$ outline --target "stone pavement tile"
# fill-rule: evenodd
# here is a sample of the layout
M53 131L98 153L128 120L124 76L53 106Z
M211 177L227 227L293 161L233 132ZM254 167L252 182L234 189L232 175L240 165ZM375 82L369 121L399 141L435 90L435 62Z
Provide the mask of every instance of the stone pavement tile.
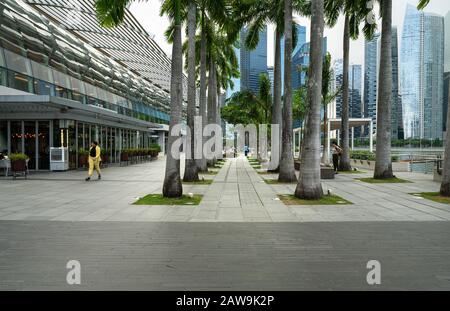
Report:
M218 211L217 220L220 221L243 221L243 214L241 209L231 208L220 208Z

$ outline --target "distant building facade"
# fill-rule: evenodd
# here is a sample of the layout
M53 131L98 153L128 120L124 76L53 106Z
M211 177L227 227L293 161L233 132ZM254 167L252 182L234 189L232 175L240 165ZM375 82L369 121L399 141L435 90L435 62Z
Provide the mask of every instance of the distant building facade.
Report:
M419 11L412 5L407 5L402 37L401 60L401 84L405 138L442 139L443 125L444 57L444 18L438 15Z
M373 119L373 127L374 133L376 132L377 120L377 107L378 85L378 81L380 58L380 44L381 46L380 34L375 34L372 40L365 42L365 54L364 77L364 84L363 107L362 116ZM397 28L393 26L392 31L392 95L391 118L391 135L392 139L404 139L403 126L401 97L399 91L399 62L398 39L398 35ZM367 134L368 128L366 128L366 136Z
M294 45L293 47L292 54L292 61L295 54L297 54L302 47L306 42L306 27L302 26L297 23L293 23L295 24L296 34L296 38L297 38L295 47ZM284 94L284 70L285 66L284 59L284 36L282 36L280 45L281 47L280 51L281 59L281 93ZM296 72L292 71L292 77L294 80L295 73Z
M259 42L257 46L254 50L249 50L245 45L245 41L248 31L248 30L245 26L241 31L240 65L241 78L240 79L240 90L250 90L256 94L259 90L259 77L261 73L267 73L267 26L265 26L264 30L260 32L259 37Z

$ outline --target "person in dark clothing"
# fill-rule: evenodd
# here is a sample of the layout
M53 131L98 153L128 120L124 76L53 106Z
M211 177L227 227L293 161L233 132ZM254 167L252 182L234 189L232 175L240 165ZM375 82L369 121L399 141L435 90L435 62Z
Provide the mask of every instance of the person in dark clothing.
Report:
M334 170L336 174L338 173L338 169L339 157L342 152L342 150L340 146L339 146L334 142L333 142L331 147L333 166Z

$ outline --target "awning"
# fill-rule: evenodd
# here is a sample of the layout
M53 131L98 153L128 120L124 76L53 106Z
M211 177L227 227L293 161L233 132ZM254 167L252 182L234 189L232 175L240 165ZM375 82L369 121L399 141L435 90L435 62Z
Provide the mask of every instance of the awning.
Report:
M124 128L147 132L148 131L162 130L163 126L159 124L138 119L120 114L114 111L90 105L85 105L77 101L52 96L31 94L29 95L0 95L0 114L3 119L62 119L73 120Z

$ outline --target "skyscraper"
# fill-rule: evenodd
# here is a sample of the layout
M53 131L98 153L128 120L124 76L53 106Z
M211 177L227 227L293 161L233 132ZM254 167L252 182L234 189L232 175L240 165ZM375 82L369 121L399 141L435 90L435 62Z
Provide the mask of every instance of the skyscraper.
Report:
M417 10L414 6L408 5L406 11L403 30L401 54L401 82L405 138L420 138L431 139L442 138L443 124L442 118L443 112L444 52L444 20L442 16Z
M380 34L375 34L373 39L365 42L365 57L364 94L363 116L373 120L373 128L376 132L376 128L378 85L378 81L380 58L380 47L381 45ZM391 117L391 135L392 139L403 139L403 130L402 111L401 98L399 94L399 64L398 41L398 35L397 28L393 26L392 31L392 94Z
M306 72L309 66L310 42L305 43L299 48L294 51L292 58L292 85L293 89L297 89L306 84ZM323 40L323 48L322 53L324 57L327 52L327 40L326 36Z
M240 60L240 70L241 74L240 85L241 90L250 90L256 94L259 90L259 77L261 73L267 73L267 26L265 26L263 31L260 32L259 37L259 42L257 46L254 50L248 50L245 45L245 41L248 31L248 30L245 26L241 31L241 37Z
M362 65L350 65L349 68L349 118L362 118ZM334 64L335 84L335 88L338 89L342 88L343 78L343 59L337 59ZM342 91L336 98L336 116L341 119L342 113L342 100L343 102Z
M294 55L298 54L300 49L301 49L306 42L306 27L300 25L296 23L294 23L295 25L296 33L297 41L296 39L296 44L293 48L292 57L294 57ZM280 45L281 47L280 51L281 59L281 93L284 94L284 40L284 36L282 36ZM292 72L293 77L294 79L295 73L296 72Z

